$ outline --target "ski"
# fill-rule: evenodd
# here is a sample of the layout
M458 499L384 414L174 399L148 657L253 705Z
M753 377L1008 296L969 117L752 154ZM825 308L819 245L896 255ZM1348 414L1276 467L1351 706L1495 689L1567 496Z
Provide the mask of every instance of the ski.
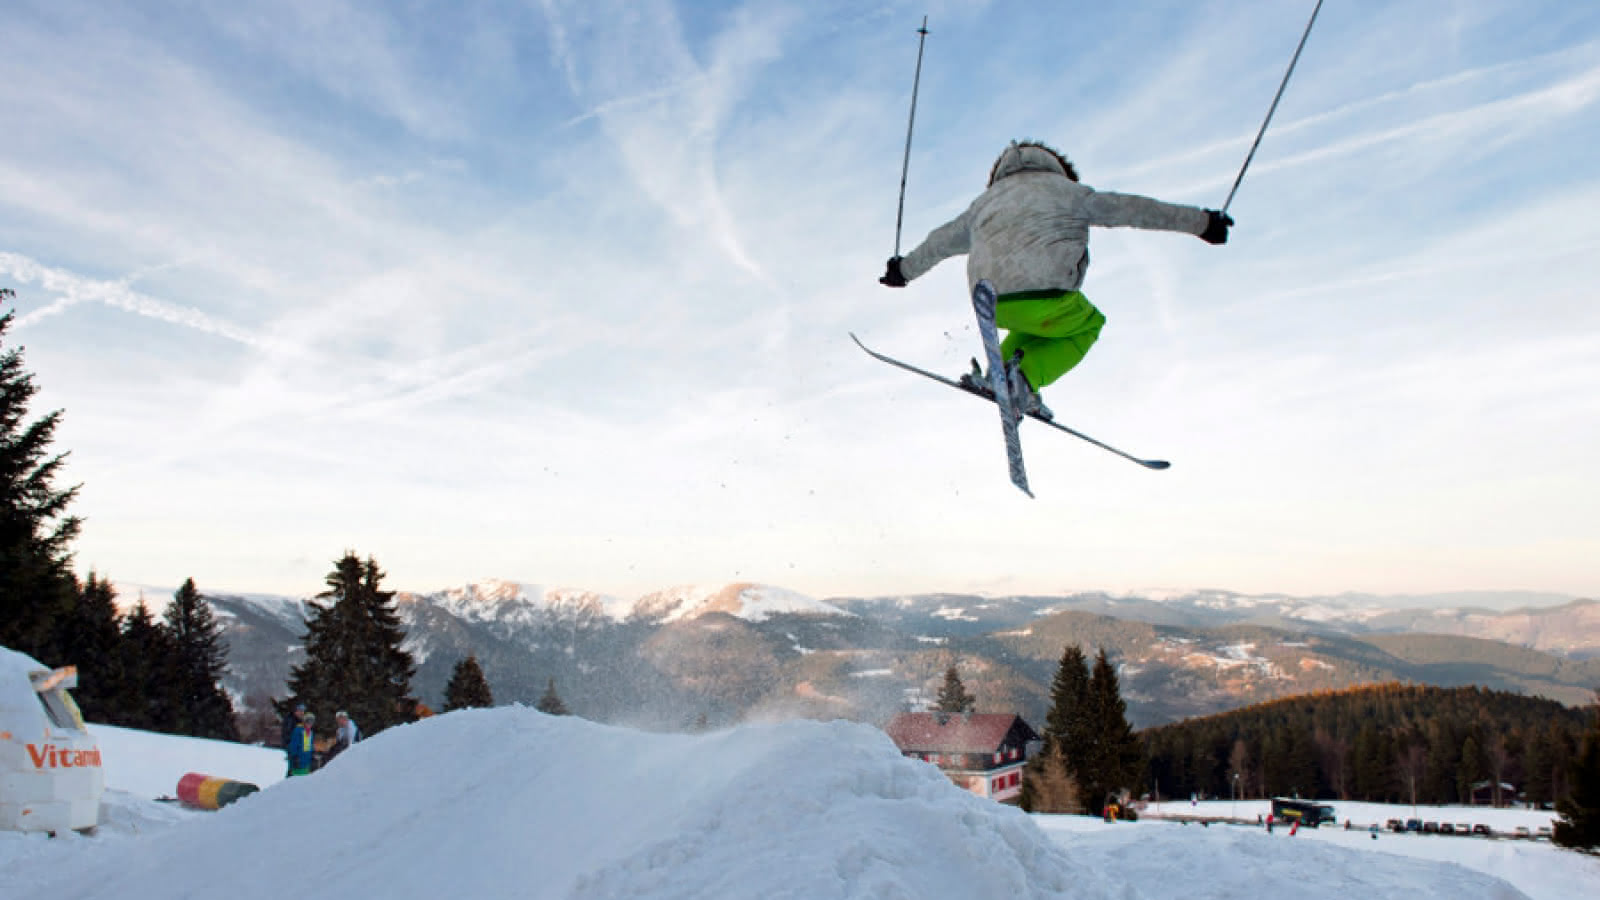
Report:
M972 390L958 381L878 352L866 345L852 332L851 339L868 355L887 364L941 383L974 397L993 403L992 396ZM1154 460L1138 458L1055 421L1030 412L1027 417L1075 437L1151 470L1169 469L1170 463L1164 460Z
M987 362L993 398L1000 412L1011 482L1031 498L1033 495L1028 485L1019 435L1020 411L1015 408L1007 381L1007 368L1001 353L996 320L997 293L987 280L980 280L974 288L972 299Z

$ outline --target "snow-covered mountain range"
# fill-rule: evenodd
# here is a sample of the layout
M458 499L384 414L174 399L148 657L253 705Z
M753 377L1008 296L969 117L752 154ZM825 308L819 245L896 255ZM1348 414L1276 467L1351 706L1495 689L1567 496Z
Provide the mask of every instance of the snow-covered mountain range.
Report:
M1401 599L1352 595L1301 597L1216 591L1133 591L997 597L955 594L819 599L783 587L751 583L678 586L627 599L592 591L501 580L488 580L439 591L395 594L418 670L413 685L425 702L437 704L454 664L476 653L499 699L533 702L553 678L568 705L594 718L663 727L735 721L762 710L875 719L932 694L945 667L955 662L982 698L1022 710L1041 708L1056 659L1067 641L1107 649L1122 668L1131 717L1143 725L1223 709L1293 693L1394 678L1442 685L1474 683L1582 702L1600 671L1599 603L1550 595L1419 597ZM228 686L240 704L282 695L289 668L298 661L308 597L211 593L201 586L222 619L230 645ZM172 591L118 586L122 604L145 600L156 612ZM1446 599L1478 601L1482 606L1451 606Z

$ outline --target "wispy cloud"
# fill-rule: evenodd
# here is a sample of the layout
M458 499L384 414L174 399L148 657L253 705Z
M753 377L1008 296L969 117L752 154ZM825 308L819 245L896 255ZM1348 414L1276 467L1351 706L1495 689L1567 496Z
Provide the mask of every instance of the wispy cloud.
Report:
M722 130L760 68L782 54L777 37L794 14L781 8L757 14L744 10L737 11L702 51L707 59L701 63L689 45L675 10L668 3L566 4L544 0L552 52L582 113L567 120L567 124L596 119L614 144L629 177L682 228L701 233L742 270L770 288L772 281L750 254L722 194L718 176L718 156Z
M1217 249L1181 235L1097 231L1088 291L1111 320L1091 358L1051 390L1052 405L1076 427L1178 463L1158 478L1052 434L1024 433L1041 500L1027 505L1005 485L991 410L865 359L845 331L936 369L963 369L974 345L959 259L899 292L874 283L890 248L919 8L843 3L512 2L412 9L346 1L234 5L179 18L138 6L22 4L0 24L0 98L13 127L0 154L0 283L22 287L19 328L50 404L68 409L61 434L90 521L78 558L125 580L300 589L344 546L375 552L401 583L494 575L623 590L727 575L774 579L809 592L1211 580L1246 589L1427 588L1474 523L1498 545L1473 544L1475 565L1525 586L1576 590L1584 566L1538 535L1600 538L1575 509L1600 495L1577 461L1594 448L1595 262L1595 25L1566 3L1488 0L1442 15L1426 0L1329 7L1237 201L1235 240ZM906 203L906 245L968 204L1004 141L1027 134L1062 144L1094 185L1192 203L1220 203L1285 62L1306 10L1170 5L1142 8L935 3ZM1011 534L993 539L950 522L1011 522ZM1507 17L1533 25L1504 40Z
M63 270L46 267L15 253L0 252L0 275L6 275L25 285L36 285L59 297L48 305L20 316L15 324L20 330L83 302L98 302L114 308L261 349L280 351L287 349L287 345L266 339L247 330L209 315L199 309L171 304L132 290L129 285L131 278L114 281L105 281L79 277Z

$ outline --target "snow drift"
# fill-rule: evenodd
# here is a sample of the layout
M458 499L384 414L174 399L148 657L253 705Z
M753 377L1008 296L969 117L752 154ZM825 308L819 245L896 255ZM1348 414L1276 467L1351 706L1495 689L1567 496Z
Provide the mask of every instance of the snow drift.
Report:
M1024 816L958 792L926 765L900 759L879 733L859 726L810 722L749 726L702 736L655 735L511 709L452 714L385 734L348 752L326 771L281 783L281 751L93 725L106 757L101 826L93 837L0 832L0 897L65 897L294 897L573 898L919 897L928 900L988 900L1072 896L1126 900L1238 900L1282 884L1311 885L1319 895L1385 900L1443 897L1482 900L1562 900L1589 895L1600 876L1600 860L1533 841L1365 833L1359 825L1402 814L1400 807L1342 802L1356 829L1288 830L1175 824L1156 815L1254 818L1267 801L1160 803L1144 821L1111 825L1083 816ZM255 773L265 790L213 814L144 799L170 793L176 778L189 769L236 777ZM1549 822L1548 812L1404 807L1404 815L1483 818L1500 831Z
M363 896L380 884L391 896L437 897L864 897L1121 897L1109 875L1075 862L1022 813L958 791L930 765L902 758L883 732L855 723L788 722L702 735L653 735L515 707L457 712L386 732L353 748L320 773L282 782L213 814L79 858L69 874L41 883L42 895L86 897L208 896L224 885L231 900L293 896Z

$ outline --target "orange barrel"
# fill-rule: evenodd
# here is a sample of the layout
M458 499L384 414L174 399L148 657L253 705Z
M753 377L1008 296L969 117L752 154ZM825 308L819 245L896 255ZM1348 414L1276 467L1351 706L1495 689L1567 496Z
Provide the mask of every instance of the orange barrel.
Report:
M188 773L180 779L177 790L178 797L185 805L202 809L215 810L259 790L256 785L197 773Z

